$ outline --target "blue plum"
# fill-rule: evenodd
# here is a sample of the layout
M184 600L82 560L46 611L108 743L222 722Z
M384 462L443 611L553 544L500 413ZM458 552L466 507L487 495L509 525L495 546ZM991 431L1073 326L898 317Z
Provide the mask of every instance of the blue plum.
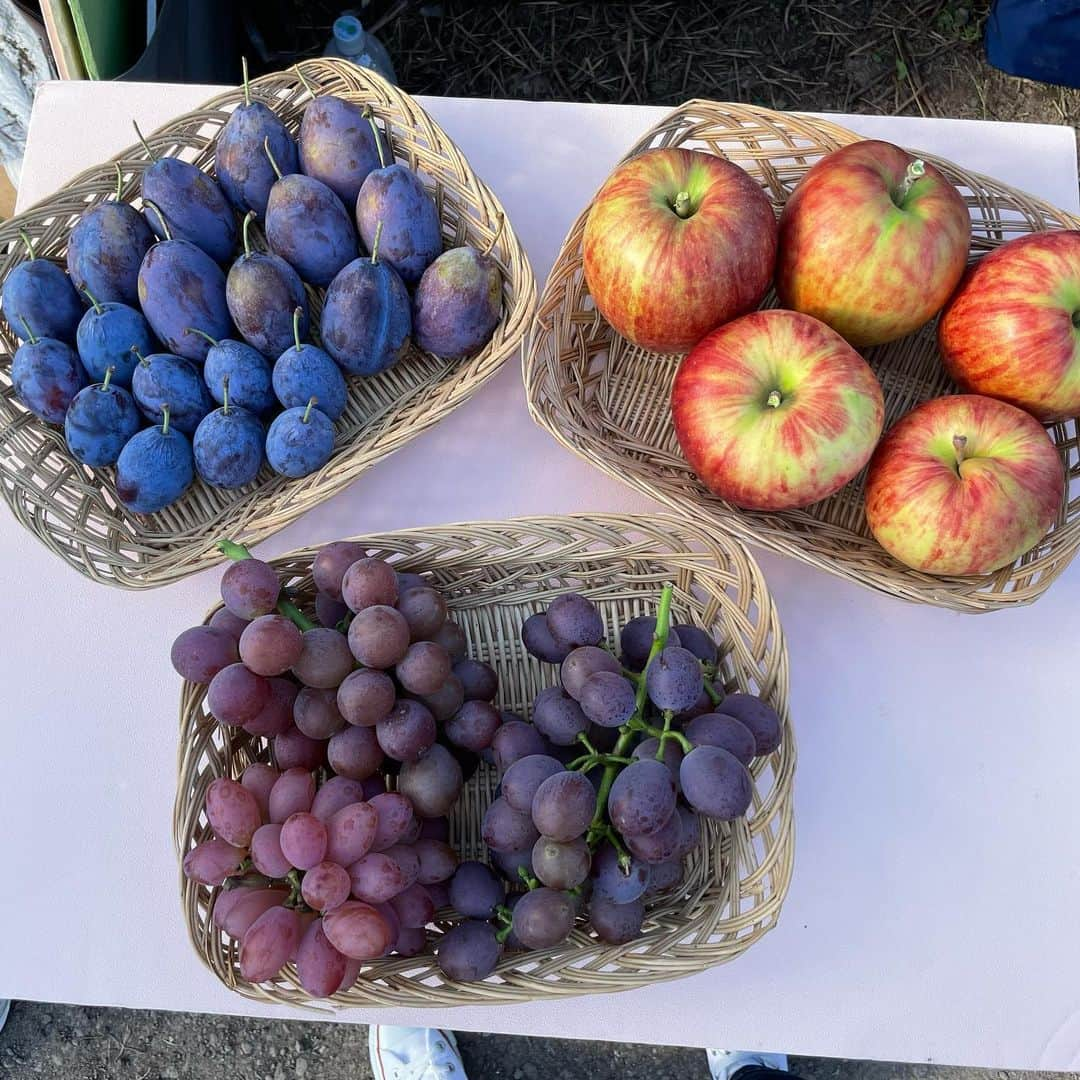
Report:
M68 408L64 423L65 438L70 451L75 458L86 465L97 467L115 464L124 445L142 428L142 418L132 397L126 389L111 382L114 374L111 368L106 371L102 382L86 387L77 394Z
M416 341L420 347L442 358L456 358L474 352L489 341L500 317L502 304L501 277L495 260L470 246L447 250L426 269L416 290L413 303L413 323Z
M154 424L163 421L166 406L169 410L171 427L182 433L191 434L205 415L212 409L213 403L199 371L190 361L168 353L157 353L139 357L132 379L132 391L135 401L143 415Z
M203 378L214 401L221 405L225 403L225 388L227 384L230 403L259 416L276 405L271 379L271 367L265 357L251 346L236 340L225 339L214 341L207 355L203 370Z
M246 342L269 358L275 358L291 346L293 338L292 326L293 312L298 307L302 308L301 333L306 336L308 330L308 301L301 278L287 261L272 252L252 251L249 240L249 226L256 213L252 210L245 218L243 228L244 253L232 265L226 278L226 299L229 312L241 336Z
M404 283L395 271L380 258L381 250L376 240L371 258L357 258L342 270L332 282L325 296L321 324L323 343L334 360L346 371L352 374L371 376L390 368L407 353L412 329L410 302Z
M194 462L191 444L186 436L169 425L169 411L166 406L161 425L137 432L124 446L117 461L116 474L116 493L121 502L135 512L147 514L157 512L178 499L194 481Z
M281 404L287 408L303 406L313 397L317 399L320 411L336 422L347 405L347 385L339 367L326 352L311 344L301 344L300 319L301 309L297 308L294 314L294 344L282 353L274 365L272 377L274 391Z
M336 194L319 180L297 173L284 175L277 170L280 177L271 189L265 216L265 232L270 248L289 263L305 282L325 287L344 265L357 256L356 233L350 216Z
M122 175L118 162L116 166L118 182L115 201L101 203L86 211L71 230L66 255L68 272L76 289L92 294L102 303L115 301L130 305L137 304L137 275L142 259L154 240L154 235L147 221L135 208L121 200Z
M152 245L140 266L138 282L139 299L146 319L164 346L173 354L202 363L211 345L205 338L190 332L190 327L197 327L215 339L229 337L232 327L225 296L225 278L219 266L203 251L187 240L168 239Z
M244 103L235 109L217 137L215 149L215 170L220 184L231 204L240 212L255 211L260 219L265 214L269 192L277 178L264 149L264 141L268 140L274 159L285 173L296 173L299 169L296 144L281 119L264 103L251 100L246 57L242 58Z
M148 209L145 216L155 236L161 239L182 239L194 244L218 264L230 260L236 245L237 233L234 213L220 186L213 178L193 164L174 157L156 158L136 125L136 131L152 163L143 173L141 181L141 196Z
M12 359L10 376L16 399L41 419L57 424L63 424L67 409L76 395L86 384L86 376L76 353L65 343L56 339L36 336L28 330L29 337L16 351Z
M145 355L156 351L156 341L147 321L140 311L123 303L111 301L100 302L91 296L93 306L85 312L77 328L76 345L83 365L92 382L101 382L109 369L114 369L110 380L114 386L130 388L133 372L138 360L135 350Z
M354 103L332 95L324 95L311 100L304 112L299 133L299 155L301 171L321 181L333 190L348 209L354 208L361 187L368 174L380 165L374 134L363 109Z
M382 142L372 118L371 123L382 167L372 171L363 182L355 206L356 220L361 239L368 250L372 250L377 229L382 225L380 253L408 286L417 283L427 267L442 250L440 219L436 203L415 172L399 162L386 165Z
M0 308L13 333L22 340L30 340L31 335L74 343L76 330L83 313L83 306L68 275L52 261L36 257L28 233L20 230L20 235L30 255L30 259L15 266L8 274L0 291Z
M313 399L304 407L290 408L281 413L271 424L266 437L266 454L272 468L280 474L293 478L305 476L319 469L329 460L333 449L334 435L332 421L316 407Z
M193 445L195 466L200 476L210 485L223 488L241 487L255 480L264 460L264 429L257 417L246 409L230 403L209 413L200 423L194 434Z

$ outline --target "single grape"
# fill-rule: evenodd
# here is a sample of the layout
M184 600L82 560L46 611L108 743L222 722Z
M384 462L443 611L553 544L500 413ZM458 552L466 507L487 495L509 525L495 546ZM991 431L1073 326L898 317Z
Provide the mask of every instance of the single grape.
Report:
M418 882L420 867L419 857L411 847L399 844L386 849L383 853L390 857L398 866L401 872L405 890Z
M391 928L386 918L369 904L352 901L347 901L323 917L323 929L330 943L345 956L358 960L372 960L383 955L392 942Z
M467 638L465 632L461 626L451 619L446 619L431 639L444 647L453 661L459 661L465 658L467 654Z
M490 975L498 963L502 950L494 929L490 923L477 920L468 920L453 927L439 938L436 948L436 958L440 968L448 978L462 982L480 981Z
M488 866L478 861L466 861L459 864L449 884L450 905L461 914L471 918L490 918L494 913L496 907L504 902L506 892L505 887Z
M274 738L273 743L274 758L278 767L283 770L299 767L309 770L318 768L327 761L327 742L312 739L292 725Z
M397 608L408 624L412 641L429 640L439 631L447 617L447 607L444 597L435 589L425 585L407 590L398 597Z
M390 903L387 901L373 904L373 908L381 914L390 929L390 941L383 955L389 955L396 946L397 941L400 936L402 928L396 912Z
M297 728L311 739L326 740L347 726L345 720L338 709L335 689L316 689L306 686L301 688L294 702L293 719Z
M591 927L602 941L614 945L625 944L639 936L644 919L644 903L640 898L624 904L617 904L604 897L597 897L592 900L589 911Z
M173 667L181 677L195 683L208 683L219 671L238 661L239 656L236 639L224 629L218 629L211 625L192 627L182 632L173 643L170 656Z
M394 706L396 693L393 681L386 672L365 668L351 672L342 682L337 691L337 706L348 723L360 726L373 726L386 716Z
M315 794L315 781L310 771L297 767L283 771L270 792L268 803L269 811L269 820L274 823L282 823L294 813L310 811Z
M735 693L726 696L717 708L718 712L735 718L745 725L755 737L756 756L762 756L773 753L781 745L782 729L779 716L773 708L756 696L742 693Z
M474 700L466 700L460 709L445 725L445 732L448 739L455 745L477 753L490 746L500 724L500 716L498 711L486 701Z
M580 836L564 844L541 835L532 848L532 864L535 875L543 884L556 889L572 889L583 883L588 876L591 865L591 853L584 839Z
M297 949L301 935L301 921L296 911L279 906L270 908L255 920L243 936L239 953L239 964L241 977L250 982L264 982L275 977Z
M651 871L648 865L631 856L628 869L624 870L620 864L618 854L612 844L604 842L594 853L590 873L594 899L601 896L620 904L631 902L644 894L651 880Z
M278 614L268 614L256 618L245 627L239 642L239 652L242 662L255 674L263 676L278 676L289 670L299 659L303 646L303 636L300 630L290 619Z
M269 908L281 905L289 894L288 889L255 887L238 887L217 893L212 910L212 923L235 940L241 938L253 922Z
M697 813L687 806L680 804L677 808L676 812L680 820L680 846L675 856L680 860L698 847L701 839L701 822Z
M645 895L651 897L663 894L674 888L681 883L684 877L684 869L681 857L653 866L650 885Z
M370 852L352 863L348 868L353 896L369 903L380 903L388 900L408 887L406 876L398 862L386 853Z
M383 560L375 558L360 558L352 563L345 571L341 585L342 599L354 613L376 605L394 606L398 599L397 575L391 566Z
M411 802L408 798L398 792L388 792L374 797L369 801L377 816L377 827L371 848L376 851L382 851L390 848L402 841L415 819Z
M305 930L298 945L296 955L297 978L304 990L314 998L329 997L337 991L345 975L349 960L332 945L326 935L322 919L315 919Z
M583 713L593 723L607 729L615 729L627 722L636 710L636 692L634 686L619 673L611 671L597 671L588 677L581 686L577 697Z
M398 595L400 596L410 589L422 587L427 587L428 583L426 579L420 574L413 572L408 572L398 571L397 575Z
M241 848L248 846L255 831L262 822L262 814L255 796L239 782L220 776L210 784L206 794L205 806L207 818L216 835L227 842Z
M522 758L532 755L545 755L545 740L535 726L520 719L506 720L507 714L502 714L502 723L496 731L492 741L492 748L496 767L503 776L511 765Z
M381 669L391 668L403 658L408 649L410 641L409 627L403 615L395 608L378 605L365 609L356 615L350 624L348 635L348 644L353 656L365 667Z
M376 834L378 820L376 810L367 802L357 802L344 807L334 812L326 821L326 860L347 867L351 865L369 853Z
M240 726L254 719L266 704L270 694L270 688L266 679L252 672L243 663L233 663L223 668L211 679L207 693L207 705L211 713L220 723L232 726Z
M638 616L625 623L620 635L620 648L624 666L639 673L645 666L652 648L655 634L656 620L654 616ZM667 646L678 646L682 643L676 630L670 628L667 640Z
M626 847L637 858L650 865L662 863L678 856L681 849L682 838L681 819L679 813L672 813L664 825L655 831L645 835L624 836Z
M354 986L358 978L363 965L362 961L346 957L346 972L341 983L338 988L339 993L347 990Z
M658 709L679 712L693 706L702 690L704 681L699 660L689 650L669 645L655 658L646 671L646 687L649 698Z
M704 745L695 748L684 758L680 771L683 794L690 806L705 816L719 820L730 820L743 816L752 804L753 784L749 771L734 755L719 747Z
M243 725L244 730L251 734L267 738L273 738L287 731L293 724L293 710L299 687L287 677L272 677L268 679L269 695L267 701L256 717Z
M186 854L183 861L183 873L190 879L205 885L214 886L221 885L225 879L238 871L245 857L245 851L241 848L236 847L219 838L214 838L199 843Z
M525 894L513 909L513 932L525 948L534 949L550 948L564 941L573 929L575 917L574 906L565 893L543 886Z
M689 624L677 624L672 628L677 634L681 646L691 652L701 661L714 666L718 659L718 650L716 644L708 633L700 628Z
M608 803L608 814L614 827L625 836L641 836L657 831L665 824L674 812L676 804L675 784L666 765L653 759L643 759L625 767L616 777L611 787Z
M386 755L398 761L415 761L436 742L436 724L431 712L420 702L412 700L400 700L387 717L379 721L374 730L380 747Z
M433 921L436 909L430 895L422 884L415 883L388 901L397 915L402 929L421 929Z
M317 627L304 631L302 652L291 670L300 682L309 687L335 690L353 669L354 663L346 637L336 630L323 627Z
M549 629L545 612L538 612L528 617L522 625L521 639L527 651L539 660L549 663L562 663L573 647L557 644Z
M364 558L366 554L363 545L352 541L339 541L324 545L315 556L312 567L313 582L318 590L334 600L342 601L342 586L345 573L352 564Z
M618 660L604 649L592 645L575 648L562 663L560 670L560 678L563 688L571 697L580 702L583 685L590 676L599 672L608 672L621 676L622 669Z
M220 607L211 617L209 623L210 627L224 631L234 638L238 642L244 628L249 621L237 616L226 607Z
M748 766L756 754L756 743L754 735L746 725L732 716L716 713L710 713L696 717L685 726L684 734L694 746L709 745L720 747L733 754L743 764Z
M284 878L292 868L292 864L282 850L280 841L282 825L277 823L269 823L258 827L251 841L251 859L256 870L267 877L277 879Z
M531 861L532 857L532 846L520 850L508 852L491 852L491 858L497 870L513 885L520 885L521 881L520 870L524 870L531 876L535 876Z
M603 623L600 615L594 604L585 597L576 593L567 593L559 596L549 605L546 615L548 628L555 643L573 648L588 645L598 645L603 637Z
M675 740L669 739L664 742L663 764L668 768L677 791L680 789L679 770L683 757L682 749ZM653 736L644 740L635 747L632 753L632 758L640 760L655 760L657 751L659 747L659 740Z
M520 850L531 847L539 835L529 815L515 810L502 798L496 798L489 806L484 816L482 826L482 834L485 844L495 851L504 852Z
M338 775L328 778L318 789L312 803L310 812L325 823L337 811L353 803L365 801L362 782Z
M396 665L395 675L399 683L407 692L419 695L436 692L445 682L451 673L451 663L450 656L442 646L430 641L416 641L409 646L404 656Z
M448 818L444 816L439 816L432 818L419 818L420 828L418 839L430 839L448 843L450 831Z
M492 702L497 695L499 686L498 676L493 667L487 663L469 658L465 658L457 661L453 666L453 672L461 681L466 701Z
M322 592L316 592L315 609L316 618L320 625L327 628L336 628L341 621L349 615L349 610L343 601L337 600Z
M531 820L540 834L562 843L569 843L587 830L596 810L596 792L587 777L578 772L563 771L549 777L540 784L534 796L531 809ZM514 848L523 846L515 843Z
M577 736L588 728L589 722L578 703L559 686L542 689L534 701L532 720L537 730L556 745L569 746L575 743Z
M259 761L247 766L241 777L241 783L254 797L259 807L261 820L269 820L269 794L280 774L278 769Z
M359 781L365 780L378 772L383 763L383 751L379 745L373 728L346 726L343 730L334 734L326 745L327 758L331 767L337 774Z
M435 817L448 814L456 802L463 786L463 776L460 764L446 748L436 743L415 762L403 763L398 779L398 791L410 799L416 813L423 817Z
M564 772L564 764L549 756L535 753L515 761L505 772L502 779L502 796L511 807L519 812L531 814L534 797L540 785L550 777Z
M426 951L427 943L427 934L423 928L402 927L397 937L394 952L404 957L412 957L420 955Z
M333 909L348 899L351 891L351 883L349 875L345 868L335 862L323 861L311 868L305 873L301 886L301 894L306 904L315 910L321 912Z
M421 837L414 842L413 846L419 859L419 867L418 882L424 886L448 880L454 873L459 863L459 857L454 848L443 840Z
M296 869L307 871L323 861L327 852L327 829L324 823L308 812L299 812L292 815L283 823L280 839L282 851Z
M240 619L250 620L274 611L279 598L280 582L277 573L272 566L258 559L248 558L231 563L224 572L220 585L221 597L226 607Z
M435 693L420 695L420 699L429 709L437 721L444 723L460 709L465 700L463 687L459 679L451 673Z

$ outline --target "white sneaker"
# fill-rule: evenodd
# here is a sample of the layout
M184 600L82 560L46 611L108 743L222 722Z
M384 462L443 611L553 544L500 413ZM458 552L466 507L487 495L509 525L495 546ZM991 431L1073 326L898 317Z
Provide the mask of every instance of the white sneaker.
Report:
M375 1080L467 1080L461 1056L453 1033L437 1028L408 1027L385 1025L372 1025L369 1029L369 1054Z
M7 999L0 999L0 1030L2 1030L7 1021L10 1010L11 1001Z
M788 1071L787 1055L758 1052L730 1051L715 1049L707 1049L706 1053L711 1074L714 1080L731 1080L740 1069L752 1066L768 1068L784 1072Z

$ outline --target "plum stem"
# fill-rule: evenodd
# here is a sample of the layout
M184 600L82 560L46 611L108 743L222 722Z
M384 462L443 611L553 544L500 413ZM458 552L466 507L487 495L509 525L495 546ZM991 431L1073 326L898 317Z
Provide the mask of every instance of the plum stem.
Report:
M211 346L217 346L219 342L207 333L199 329L191 327L186 327L184 333L195 334L203 338L211 344Z
M115 371L115 365L109 365L106 369L102 383L99 390L103 392L109 389L110 382Z
M153 210L157 215L166 239L171 241L173 237L167 221L159 206L154 202L150 200L144 200L145 205Z
M293 333L296 351L300 351L302 348L300 337L300 322L303 315L303 306L297 305L294 310L293 315Z
M269 136L265 136L263 140L264 151L278 180L282 180L282 174L270 148Z
M956 434L952 437L952 442L955 454L957 467L959 467L967 457L967 436Z
M901 202L905 199L916 180L924 176L926 169L925 163L920 159L914 159L908 164L903 178L900 183L899 198Z
M120 202L122 197L123 175L119 162L114 163L117 179L117 184L115 192L115 198L117 202Z
M386 168L386 162L379 129L376 123L373 111L369 105L365 105L363 115L367 118L372 129L381 168Z
M303 631L316 628L317 624L307 617L290 599L279 599L277 605L278 612L288 618ZM227 539L217 541L217 549L228 558L234 561L240 561L253 558L249 550L243 545Z
M371 264L376 266L377 262L378 251L383 227L383 222L381 219L377 224L371 254Z
M32 241L25 229L21 228L19 230L19 234L32 260L36 257Z
M307 81L300 68L299 64L294 64L293 70L302 85L307 92L309 94L314 97L315 93L311 85Z
M167 435L169 430L170 414L170 407L166 402L162 407L163 420L162 425L162 436Z
M39 339L35 336L28 322L22 315L17 316L22 323L27 335L27 339L31 345L37 344Z
M137 345L132 345L130 351L134 353L138 358L139 362L144 365L148 362L146 357L143 356Z
M691 201L689 193L684 190L680 190L675 196L672 207L676 215L681 219L685 219L691 216L692 212Z
M132 121L138 139L145 152L152 162L156 162L158 160L142 133L136 121Z
M229 376L227 373L223 376L222 383L222 398L223 396L222 410L225 415L228 415L229 407L228 393L229 381Z
M248 64L246 57L242 55L241 59L242 65L242 81L245 105L250 107L251 103Z
M250 210L245 216L243 220L242 231L242 238L245 256L251 256L251 251L249 233L250 223L257 215L256 210Z
M91 292L85 286L81 289L89 299L96 314L101 314L103 309L99 302L95 298Z
M310 415L313 408L318 403L318 398L314 395L310 397L301 420L302 423L307 424L309 421Z
M490 241L481 252L482 255L487 256L491 254L502 233L505 223L505 214L499 213L495 230Z
M769 394L766 400L766 405L770 408L776 409L782 404L782 398L781 394L778 390L774 389Z

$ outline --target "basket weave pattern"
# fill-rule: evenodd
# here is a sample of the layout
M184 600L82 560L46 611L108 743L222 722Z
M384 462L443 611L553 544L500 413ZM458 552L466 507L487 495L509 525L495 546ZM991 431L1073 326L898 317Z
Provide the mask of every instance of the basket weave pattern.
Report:
M539 302L523 373L533 419L578 455L695 521L706 521L750 542L799 559L851 581L907 599L972 613L1034 602L1069 564L1080 542L1080 458L1076 420L1048 427L1065 465L1069 483L1059 516L1047 537L1013 565L982 577L940 578L909 569L888 555L871 536L865 520L863 497L865 473L832 497L803 510L767 513L741 510L710 494L689 469L676 440L670 412L670 392L680 357L651 354L618 336L596 310L582 273L582 244L587 208L570 229ZM747 106L693 100L677 109L638 141L627 158L654 147L683 146L708 150L739 164L758 180L779 213L798 180L823 155L861 137L828 121ZM921 154L955 183L971 209L973 224L972 259L1018 235L1055 228L1080 228L1078 219L1027 194L933 156ZM865 352L883 387L887 426L922 401L955 391L941 365L935 339L936 321L910 337ZM762 306L777 305L771 291Z
M10 382L10 359L18 343L6 323L0 322L0 491L18 520L70 565L95 580L128 588L160 586L222 561L213 544L224 534L253 545L279 530L446 415L480 388L522 344L535 303L536 288L529 262L496 196L474 173L452 141L413 99L372 73L341 61L309 60L299 67L316 94L333 94L369 105L388 131L396 157L416 169L438 203L446 247L470 243L482 249L494 242L492 252L503 277L503 316L488 345L465 361L442 361L416 348L391 370L369 379L348 378L349 404L335 427L335 450L329 462L316 473L296 481L277 476L266 465L255 483L235 491L218 490L198 480L183 498L155 515L129 513L116 499L113 469L88 469L68 454L61 430L40 421L15 402ZM86 209L113 196L117 184L112 161L81 173L56 194L0 228L0 281L26 256L17 232L27 230L39 255L62 259L70 229ZM243 96L239 88L217 96L197 110L174 120L147 138L156 155L176 154L212 172L215 137ZM295 135L309 95L292 70L254 80L251 95L274 108ZM116 157L123 172L122 198L137 204L141 175L150 161L137 144ZM308 288L316 344L322 291ZM256 229L256 246L264 246Z
M785 726L780 750L754 763L755 797L747 818L729 824L706 823L700 848L688 858L684 884L650 902L643 936L624 946L608 946L589 936L581 923L566 943L549 950L505 954L492 978L482 983L448 982L430 956L385 959L367 966L355 986L331 999L330 1006L442 1006L520 1002L547 997L622 990L690 974L737 957L775 924L791 878L794 846L792 788L796 752L787 710L788 660L778 616L758 568L740 543L671 518L572 517L455 525L360 537L373 555L389 558L403 568L428 571L468 636L470 655L490 662L500 675L499 707L526 714L537 690L555 681L554 669L527 656L518 634L524 618L567 589L582 591L599 606L610 642L618 626L636 615L654 612L663 583L674 582L673 621L690 621L709 629L721 645L721 675L727 687L761 694L778 710ZM173 838L179 857L210 834L202 808L208 785L219 776L238 777L250 761L270 760L267 741L218 725L205 710L205 687L185 683L181 697L178 787ZM309 1003L290 965L273 984L252 985L239 978L237 946L209 922L215 891L180 876L182 906L191 939L199 956L224 983L244 996L269 1002ZM498 779L494 770L484 766L467 784L451 821L451 838L464 858L485 858L480 825ZM273 562L301 605L314 598L309 566L316 549L303 549ZM437 925L446 928L450 912L442 911Z

